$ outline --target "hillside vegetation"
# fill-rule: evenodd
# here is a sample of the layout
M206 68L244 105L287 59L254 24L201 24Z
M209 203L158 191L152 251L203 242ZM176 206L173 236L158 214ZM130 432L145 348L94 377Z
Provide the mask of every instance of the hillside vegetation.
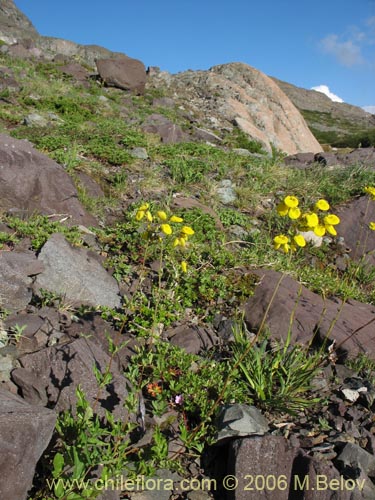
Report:
M81 230L36 214L28 218L22 214L2 213L1 249L9 251L22 241L38 253L53 232L62 232L75 247L88 247L101 256L104 266L114 275L124 295L122 308L73 308L60 297L43 290L33 303L34 308L52 307L70 314L73 322L97 314L116 331L116 338L107 337L111 362L132 342L137 345L136 354L129 359L124 374L130 384L125 406L130 418L120 421L108 412L105 422L94 414L103 388L111 384L110 365L104 374L94 367L99 392L92 408L78 387L76 414L67 411L59 416L55 436L39 465L31 498L35 500L96 498L100 493L89 484L83 493L61 484L48 491L45 478L86 479L96 474L105 479L119 474L152 476L158 468L200 478L206 452L215 441L217 411L232 403L253 404L263 411L277 434L280 421L303 419L308 429L326 429L324 399L310 386L313 379L332 359L326 345L301 347L288 337L284 342L275 341L264 325L256 332L245 331L242 304L254 294L259 277L251 272L259 268L276 270L296 279L325 298L352 299L375 305L374 271L354 260L341 267L335 261L341 250L335 235L335 216L327 220L323 246L304 245L296 233L301 215L294 211L297 199L302 209L326 212L328 203L333 211L364 193L365 186L375 186L375 170L357 166L326 168L317 163L306 169L294 169L283 165L284 152L273 149L272 155L235 128L225 132L217 145L189 133L201 125L198 118L186 113L183 103L163 89L147 88L143 96L104 86L95 76L83 84L62 72L60 63L15 59L0 53L0 72L14 83L0 89L0 132L28 141L62 166L75 182L81 202L99 223L91 229L96 244L82 236ZM231 321L225 342L197 355L163 339L164 331L182 324L209 329L227 319ZM182 128L190 142L162 143L158 135L144 131L144 122L157 112ZM362 358L350 362L359 372L372 376L372 361ZM16 345L23 332L14 328L12 342ZM294 239L294 249L281 237L285 234Z

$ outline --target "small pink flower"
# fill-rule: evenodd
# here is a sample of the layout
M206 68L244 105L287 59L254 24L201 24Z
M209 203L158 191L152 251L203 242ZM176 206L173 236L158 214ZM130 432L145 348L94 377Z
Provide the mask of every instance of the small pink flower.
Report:
M181 405L183 402L183 395L176 395L174 399L175 404Z

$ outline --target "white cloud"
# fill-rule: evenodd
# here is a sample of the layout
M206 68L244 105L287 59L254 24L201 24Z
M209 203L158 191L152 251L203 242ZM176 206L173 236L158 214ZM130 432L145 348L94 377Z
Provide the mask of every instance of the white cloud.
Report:
M328 54L332 55L337 58L338 61L345 66L351 67L355 65L364 63L364 59L361 52L361 47L350 39L343 41L339 39L338 35L331 34L323 38L320 42L320 46L323 51Z
M345 102L340 97L331 92L328 86L326 85L318 85L320 86L312 87L311 89L322 93L326 95L328 97L334 102L341 102L339 103Z
M365 106L361 109L363 109L368 112L372 114L375 114L375 105L371 105L369 106Z

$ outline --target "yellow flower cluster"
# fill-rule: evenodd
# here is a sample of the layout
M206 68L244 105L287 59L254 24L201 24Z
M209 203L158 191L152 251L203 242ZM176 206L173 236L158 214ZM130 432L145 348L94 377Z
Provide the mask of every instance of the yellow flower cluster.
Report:
M175 223L180 224L183 222L183 218L175 215L168 216L166 212L161 210L157 211L155 217L151 212L149 203L143 203L137 210L135 217L138 222L145 218L148 222L147 233L149 235L155 235L160 240L164 237L173 236L173 247L186 247L188 240L188 238L194 234L194 230L189 226L184 226L176 228L172 225ZM187 265L186 261L181 261L181 268L183 272L187 272Z
M279 235L274 238L274 248L282 251L286 253L290 251L295 251L298 247L302 247L306 246L306 241L301 232L312 231L318 236L323 236L328 233L336 237L337 233L335 226L339 224L340 220L338 216L334 214L326 214L330 208L329 203L323 199L319 199L315 204L312 210L303 212L299 206L299 201L297 197L288 195L277 206L277 211L280 216L285 217L289 217L294 223L291 236ZM321 212L325 213L322 216Z
M366 186L364 189L364 191L368 194L369 194L371 200L375 201L375 187L371 186ZM369 229L375 231L375 222L370 222L369 225Z

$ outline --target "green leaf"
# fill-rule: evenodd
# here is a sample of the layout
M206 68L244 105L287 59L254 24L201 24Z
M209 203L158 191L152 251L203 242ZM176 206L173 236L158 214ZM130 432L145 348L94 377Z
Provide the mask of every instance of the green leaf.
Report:
M65 463L64 456L60 453L56 453L53 460L53 476L56 477L60 474L63 468Z

